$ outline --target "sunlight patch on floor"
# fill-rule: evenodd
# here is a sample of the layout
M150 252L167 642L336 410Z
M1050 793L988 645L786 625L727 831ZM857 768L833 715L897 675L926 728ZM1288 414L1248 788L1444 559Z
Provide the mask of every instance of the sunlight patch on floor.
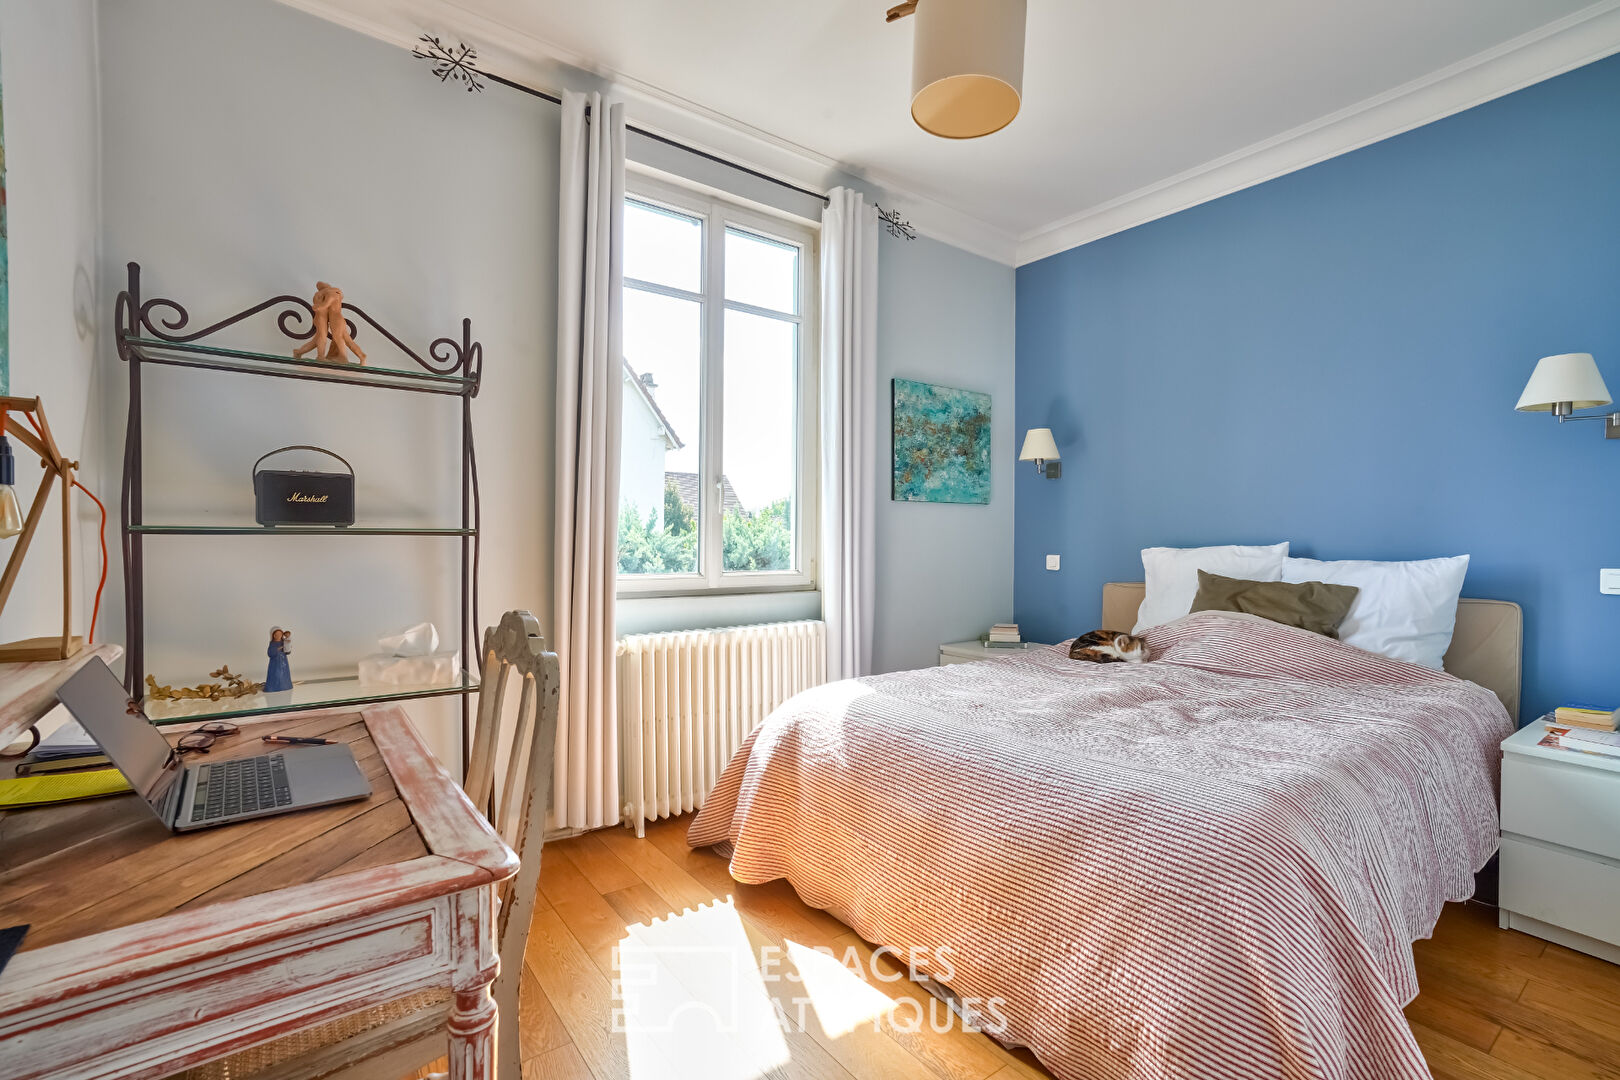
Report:
M789 964L785 970L792 971L800 981L800 992L808 1000L825 1032L832 1037L841 1036L864 1024L874 1024L891 1013L896 1004L890 997L845 964L845 959L856 966L862 962L853 949L847 958L789 941L785 944Z
M701 1071L694 1074L717 1080L753 1080L789 1062L791 1056L781 1029L777 1009L760 970L753 942L735 909L730 903L717 903L628 928L615 953L615 1028L625 1036L632 1078L669 1077L674 1063L685 1062Z

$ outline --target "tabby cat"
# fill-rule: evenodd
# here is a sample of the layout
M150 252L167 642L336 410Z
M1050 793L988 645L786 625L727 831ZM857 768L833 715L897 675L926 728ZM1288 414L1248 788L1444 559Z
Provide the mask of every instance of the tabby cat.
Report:
M1106 630L1096 630L1075 638L1069 650L1069 658L1100 663L1124 663L1139 664L1148 660L1148 650L1142 638L1121 632Z

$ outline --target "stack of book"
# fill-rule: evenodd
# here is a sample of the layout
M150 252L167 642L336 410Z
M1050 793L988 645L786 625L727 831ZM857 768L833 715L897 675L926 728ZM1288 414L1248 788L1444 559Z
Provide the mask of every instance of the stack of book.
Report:
M1553 719L1556 723L1584 729L1607 731L1616 731L1616 711L1587 705L1567 705L1556 708Z
M1018 625L1014 623L1003 623L993 625L983 640L986 646L992 648L1023 648Z

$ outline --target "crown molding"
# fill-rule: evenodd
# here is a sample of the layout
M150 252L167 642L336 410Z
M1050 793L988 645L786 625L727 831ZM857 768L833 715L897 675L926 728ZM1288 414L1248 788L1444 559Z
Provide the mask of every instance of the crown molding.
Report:
M456 0L279 0L282 4L398 47L411 49L424 31L464 40L478 48L480 68L554 92L564 89L598 90L627 105L637 126L794 184L818 190L851 183L886 203L895 203L919 233L1007 266L1014 266L1018 239L1014 232L993 226L950 204L912 192L903 183L881 173L859 169L608 68L550 42L483 15Z
M949 203L918 194L890 175L854 167L593 62L586 57L477 12L459 0L279 0L283 4L398 47L410 49L424 30L457 37L478 47L481 67L546 89L596 89L626 103L639 126L792 183L819 190L852 182L883 202L895 203L920 233L1005 265L1021 266L1256 185L1443 118L1620 51L1620 0L1605 0L1452 65L1318 119L1021 235L996 227Z
M1024 234L1018 242L1016 264L1021 266L1264 182L1449 116L1620 51L1620 0L1605 0L1433 73L1296 128Z

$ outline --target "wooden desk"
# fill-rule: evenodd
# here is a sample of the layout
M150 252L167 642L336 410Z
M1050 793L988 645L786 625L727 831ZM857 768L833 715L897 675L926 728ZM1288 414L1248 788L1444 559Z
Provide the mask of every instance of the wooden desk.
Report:
M516 872L517 860L428 750L399 706L263 718L215 744L213 756L263 753L260 733L318 734L348 742L374 790L367 800L175 835L130 795L0 814L0 925L32 924L21 951L0 975L0 1071L8 1080L159 1077L419 991L444 987L450 998L451 1075L458 1080L492 1080L496 1007L488 989L497 971L493 885Z

